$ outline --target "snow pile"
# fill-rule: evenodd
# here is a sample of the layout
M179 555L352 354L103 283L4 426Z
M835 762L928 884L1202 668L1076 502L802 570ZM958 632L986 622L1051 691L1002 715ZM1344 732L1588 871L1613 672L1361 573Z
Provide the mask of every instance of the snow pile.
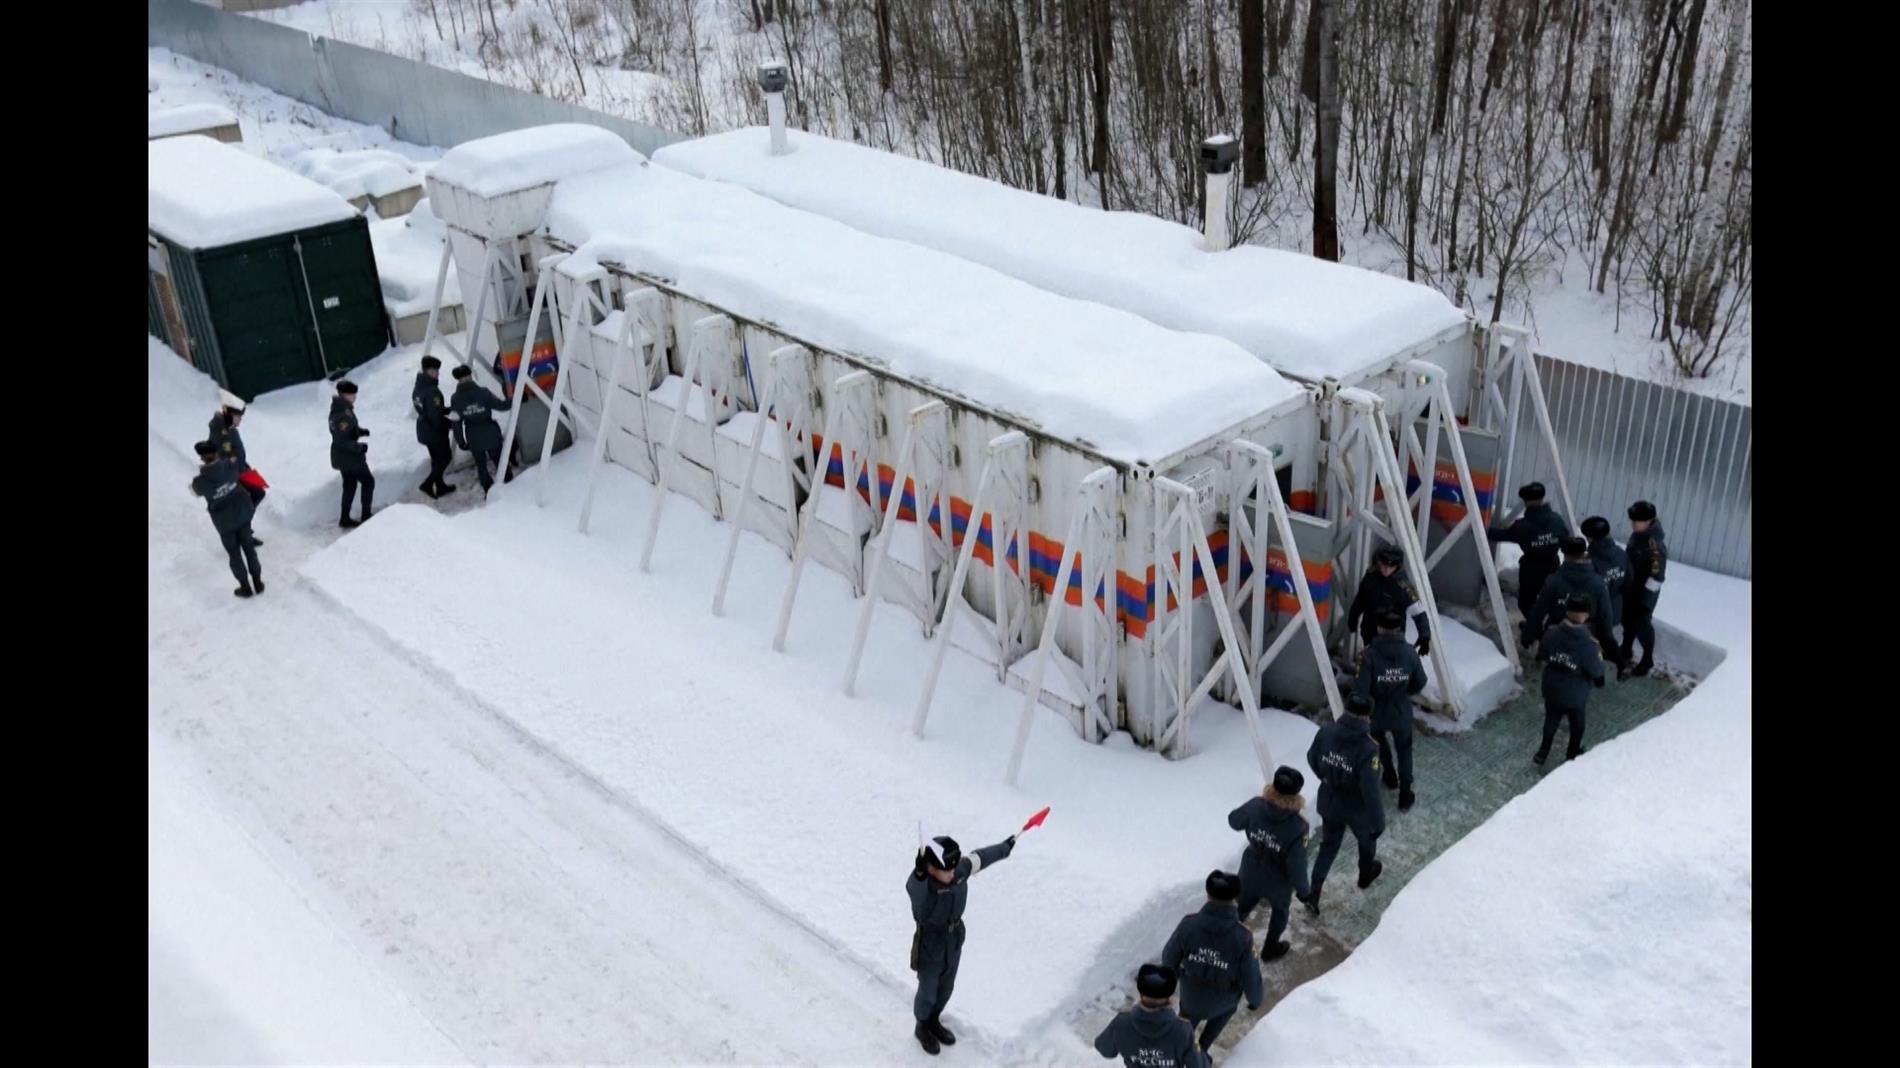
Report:
M305 903L301 891L276 871L242 830L230 823L171 752L171 744L154 729L148 740L148 1046L151 1063L451 1063L465 1060L457 1049Z
M618 136L602 128L580 124L553 124L522 129L466 142L448 151L430 173L431 181L453 185L481 197L494 197L543 185L593 170L645 160Z
M1464 710L1456 724L1451 724L1441 716L1426 720L1437 730L1466 730L1493 711L1513 694L1517 685L1510 663L1500 651L1492 635L1477 631L1441 613L1439 620L1447 661L1464 694ZM1437 670L1434 657L1421 658L1429 681L1423 696L1436 702L1445 699L1436 677ZM1416 626L1408 626L1408 636L1415 641L1417 636Z
M329 465L328 411L335 393L333 383L318 381L291 386L258 396L248 407L240 430L250 462L271 485L262 509L288 525L302 527L331 526L339 519L341 478ZM410 392L419 362L419 345L390 350L347 374L359 387L357 410L362 425L370 430L368 459L376 481L377 508L389 505L420 482L428 466L426 449L415 441ZM208 425L219 404L217 384L155 338L148 337L148 418L151 430L167 445L195 463L194 445L206 437Z
M198 104L167 108L152 108L148 113L148 139L163 138L183 134L210 130L218 127L238 124L238 117L226 107L213 104ZM149 92L157 90L156 80L151 80Z
M1170 332L1124 311L1056 296L950 255L861 233L835 221L785 207L732 185L704 181L642 163L562 181L547 211L547 231L578 248L578 256L662 278L689 295L779 327L819 347L849 353L1120 461L1156 461L1201 442L1300 394L1300 389L1231 344L1213 337Z
M911 241L965 258L1060 294L1123 308L1171 329L1208 333L1231 340L1282 372L1309 379L1348 378L1372 370L1403 351L1466 323L1465 315L1436 290L1371 271L1248 244L1213 255L1202 250L1198 231L1149 215L1091 209L913 159L807 133L788 130L790 153L776 157L767 154L768 129L753 127L667 145L654 154L654 162L687 173L737 184L789 205L839 220L873 234Z
M424 198L404 217L372 222L369 226L378 274L386 305L392 317L401 318L429 311L443 247L447 239L445 226L434 214L429 200ZM452 269L447 272L444 294L445 306L461 304L459 271Z
M421 174L415 165L401 155L382 149L339 150L334 148L318 147L295 154L286 161L289 169L330 189L346 199L353 200L360 197L383 197L421 184Z
M356 216L358 211L333 191L231 146L196 134L148 141L148 224L151 230L181 246L194 249L213 248L330 223Z
M724 619L707 610L728 526L677 500L665 515L652 573L640 574L635 563L654 489L620 467L603 467L589 537L574 531L586 458L572 449L499 490L486 507L451 518L405 504L323 550L303 570L320 590L697 849L768 902L906 995L911 921L903 893L920 823L971 848L1000 840L1043 804L1054 805L1048 825L1025 839L1010 860L979 877L970 897L967 942L951 1022L1005 1048L1038 1035L1126 974L1127 963L1159 947L1212 866L1237 864L1243 841L1225 826L1225 813L1262 787L1241 713L1210 702L1193 720L1193 757L1169 762L1118 733L1100 747L1082 741L1059 714L1038 707L1019 790L1001 784L1022 700L977 659L951 652L923 741L909 732L928 648L912 616L881 604L854 700L839 694L849 634L861 605L842 578L820 567L806 568L785 655L769 651L788 559L750 534L739 552ZM1261 719L1277 760L1298 765L1316 727L1308 720L1269 709ZM484 576L414 595L414 575L444 573ZM547 508L534 507L534 480L550 475ZM909 1030L900 1014L893 1042Z
M1552 1063L1741 1064L1752 1059L1752 769L1750 584L1673 565L1659 613L1675 625L1723 643L1728 657L1689 697L1660 717L1557 767L1539 787L1515 799L1417 875L1394 899L1376 931L1339 967L1290 994L1235 1050L1230 1063L1548 1064Z

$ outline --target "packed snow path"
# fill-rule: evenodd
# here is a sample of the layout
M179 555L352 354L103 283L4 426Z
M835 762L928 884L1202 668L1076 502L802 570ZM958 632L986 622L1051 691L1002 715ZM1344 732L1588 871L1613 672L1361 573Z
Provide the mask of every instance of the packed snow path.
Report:
M1356 886L1355 846L1349 834L1326 882L1320 918L1311 917L1296 901L1285 937L1293 947L1287 956L1262 966L1266 992L1260 1013L1249 1012L1243 1004L1216 1043L1217 1055L1231 1051L1278 1002L1298 986L1329 971L1371 935L1394 898L1424 867L1519 795L1562 766L1567 727L1562 727L1548 763L1540 768L1529 758L1540 742L1543 716L1540 670L1526 676L1523 691L1467 731L1435 734L1423 720L1414 737L1416 805L1407 813L1398 812L1396 792L1386 791L1387 829L1379 838L1378 857L1385 867L1373 886L1363 891ZM1594 748L1666 711L1689 692L1689 682L1660 675L1617 683L1613 679L1591 697L1585 734L1586 747ZM1134 1003L1132 980L1105 992L1072 1023L1076 1033L1091 1040L1115 1013ZM1270 911L1262 904L1248 922L1255 933L1255 953L1262 947ZM1308 862L1318 847L1320 820L1310 806L1306 814L1313 829ZM1181 901L1182 916L1196 911L1206 899L1196 896ZM1306 771L1303 754L1281 754L1282 760ZM1235 858L1228 870L1237 870L1241 847L1236 834Z
M909 1035L908 994L880 983L750 897L578 770L505 725L448 680L408 660L297 578L297 564L328 539L270 524L260 531L268 592L253 602L238 602L203 507L185 491L191 465L153 437L148 443L148 676L150 743L170 765L190 774L308 908L463 1057L477 1062L924 1063ZM155 946L153 985L186 981L160 966L190 950ZM416 575L417 593L472 576ZM166 1057L155 1009L153 1057ZM988 1060L980 1046L959 1053L974 1063ZM254 1051L226 1051L237 1060L264 1059ZM293 1060L310 1060L309 1051L277 1051Z

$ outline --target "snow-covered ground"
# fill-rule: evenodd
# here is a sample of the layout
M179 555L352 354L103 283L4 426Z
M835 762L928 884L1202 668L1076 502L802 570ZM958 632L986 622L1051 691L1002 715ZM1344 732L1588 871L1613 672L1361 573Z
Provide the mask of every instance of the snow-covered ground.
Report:
M183 488L194 465L156 434L148 438L148 725L150 733L149 1048L153 1063L636 1063L913 1064L927 1059L909 1038L909 996L837 959L823 942L781 919L621 795L515 728L454 677L434 671L298 576L323 539L264 518L266 594L237 602L204 507ZM400 581L412 599L480 581L443 558ZM442 628L432 644L464 644L471 631L460 623ZM152 423L184 416L154 400ZM968 1057L993 1062L975 1036Z
M1373 934L1339 967L1290 994L1237 1047L1230 1063L1549 1064L1744 1064L1752 1060L1752 732L1750 584L1673 564L1659 609L1662 663L1702 657L1718 646L1726 656L1695 691L1667 714L1563 764L1424 869L1393 901ZM1684 649L1684 631L1707 645Z

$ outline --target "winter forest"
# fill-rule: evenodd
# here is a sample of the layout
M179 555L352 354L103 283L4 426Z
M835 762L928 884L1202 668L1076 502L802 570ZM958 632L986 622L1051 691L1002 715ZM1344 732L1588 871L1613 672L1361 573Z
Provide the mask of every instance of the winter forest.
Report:
M1746 345L1752 287L1750 6L1740 0L415 0L400 25L379 19L376 47L480 70L500 81L694 135L765 120L765 103L753 80L758 62L781 57L791 66L790 121L801 128L898 151L1076 202L1200 223L1204 195L1195 153L1203 137L1228 131L1243 139L1243 175L1231 229L1234 239L1307 250L1431 284L1482 319L1536 322L1538 294L1559 286L1614 297L1615 330L1654 338L1682 377L1708 377Z

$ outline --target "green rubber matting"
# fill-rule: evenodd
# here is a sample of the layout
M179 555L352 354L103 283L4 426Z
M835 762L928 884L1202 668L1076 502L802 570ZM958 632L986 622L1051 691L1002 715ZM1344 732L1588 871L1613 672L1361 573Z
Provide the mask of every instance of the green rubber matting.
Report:
M1356 848L1349 832L1324 886L1321 916L1314 917L1295 901L1286 939L1293 945L1289 955L1263 966L1267 994L1260 1013L1249 1012L1243 1004L1214 1047L1217 1061L1254 1027L1255 1021L1295 987L1331 969L1373 932L1390 901L1422 868L1516 796L1536 786L1543 776L1563 765L1569 727L1560 724L1549 761L1541 768L1530 760L1540 742L1543 722L1541 671L1528 671L1520 692L1466 732L1433 733L1428 716L1414 733L1415 806L1407 813L1397 812L1397 791L1387 791L1387 828L1377 844L1384 871L1370 889L1358 889ZM1690 692L1693 683L1665 676L1633 677L1619 684L1612 675L1604 688L1593 691L1586 713L1585 746L1593 748L1666 711ZM1090 1042L1114 1014L1133 1003L1132 979L1100 997L1075 1020L1077 1033ZM1256 933L1256 952L1263 941L1269 913L1263 905L1248 922ZM1205 899L1198 895L1181 903L1183 915L1197 910ZM1319 824L1314 813L1309 858L1318 850Z

